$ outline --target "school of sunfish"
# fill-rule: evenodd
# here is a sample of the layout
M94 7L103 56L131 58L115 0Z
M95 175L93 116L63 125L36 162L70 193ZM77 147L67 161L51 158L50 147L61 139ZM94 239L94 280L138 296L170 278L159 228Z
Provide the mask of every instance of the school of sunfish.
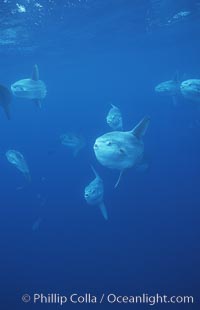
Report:
M106 116L106 122L111 130L96 138L93 145L93 149L97 162L106 168L119 171L119 176L114 186L115 188L118 186L124 171L133 167L141 171L147 170L148 164L144 161L144 145L143 138L149 126L150 121L150 117L146 116L132 129L128 131L124 131L123 117L119 107L112 104ZM39 70L37 65L34 65L30 78L25 78L11 84L10 90L4 85L0 85L0 106L2 107L7 119L11 120L11 107L12 95L34 103L40 108L42 107L42 100L46 97L47 91L45 83L39 79ZM172 79L161 82L155 87L155 92L161 95L172 98L174 104L177 105L177 97L181 96L187 100L195 102L200 102L200 79L189 79L181 81L177 72ZM94 206L98 207L104 219L108 221L108 212L104 202L104 182L92 165L91 168L95 177L85 188L83 196L88 205ZM67 148L71 150L74 156L77 156L86 145L86 141L81 135L71 132L60 134L60 143ZM31 174L27 163L22 153L14 149L6 150L5 155L9 163L16 167L30 183L31 180ZM35 231L39 225L37 221L33 228ZM42 222L40 218L39 223ZM139 168L141 163L141 169Z

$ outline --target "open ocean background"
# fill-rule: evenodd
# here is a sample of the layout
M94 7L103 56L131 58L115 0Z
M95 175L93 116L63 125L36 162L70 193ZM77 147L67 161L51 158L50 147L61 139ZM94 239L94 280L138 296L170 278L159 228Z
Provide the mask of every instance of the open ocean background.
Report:
M139 295L143 293L167 295L193 295L197 305L173 305L173 309L199 309L200 270L199 266L200 256L199 240L200 234L200 196L199 192L200 176L200 106L179 96L177 107L173 106L171 98L158 96L153 89L158 83L171 79L176 71L188 78L200 78L200 0L71 0L65 1L35 0L0 0L0 83L8 87L17 80L30 77L34 63L38 65L41 78L47 86L47 95L40 110L30 101L13 97L11 110L12 119L8 122L1 108L0 119L0 245L1 249L0 260L1 272L0 309L27 309L60 308L55 305L22 304L21 297L24 293L32 294L36 292L68 294L73 292L98 294L112 292L122 295ZM125 130L130 130L146 115L150 115L151 123L144 138L146 158L149 166L146 171L127 170L124 174L118 188L113 188L119 173L100 166L94 155L93 144L97 137L109 131L106 121L106 116L110 107L109 101L118 106L122 113ZM84 188L94 177L90 167L92 163L105 184L105 201L110 219L105 222L97 206L88 206L84 199ZM29 166L32 179L28 185L22 174L6 160L5 153L9 149L15 149L23 154ZM71 151L60 143L59 136L66 132L82 134L88 143L75 159ZM148 305L120 305L120 309L133 308L146 309ZM71 308L87 309L94 306L84 304L65 306ZM175 19L174 15L182 11L191 12L188 16ZM118 305L103 305L101 309L114 308ZM157 304L156 309L167 308ZM39 225L34 226L39 219Z

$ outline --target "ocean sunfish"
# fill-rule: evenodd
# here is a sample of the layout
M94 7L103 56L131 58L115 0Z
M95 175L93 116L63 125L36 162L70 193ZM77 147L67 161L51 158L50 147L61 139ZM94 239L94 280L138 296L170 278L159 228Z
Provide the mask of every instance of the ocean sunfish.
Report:
M111 103L111 108L108 113L106 119L108 125L114 130L123 130L123 122L121 113L119 108L115 106L112 104Z
M11 93L10 92L5 86L1 85L0 86L0 104L2 107L5 113L8 120L10 120L11 119L10 112L11 97Z
M75 134L73 133L65 133L60 135L61 144L71 149L72 149L74 157L76 156L83 147L85 147L85 141L83 137Z
M108 220L107 210L103 201L104 195L104 187L103 182L102 180L92 166L92 169L95 175L95 179L85 188L84 197L86 201L89 205L98 205L105 220Z
M14 96L21 98L29 99L33 101L39 107L41 107L41 100L45 98L47 92L46 87L43 81L39 79L39 72L38 67L36 64L33 69L33 72L31 78L23 79L18 81L11 85L11 90Z
M148 127L150 121L150 117L144 117L136 126L133 130L125 132L119 131L115 131L107 133L97 138L94 145L94 149L95 155L98 161L104 166L111 169L116 169L120 171L120 175L115 187L118 185L122 174L125 169L132 167L138 164L142 159L144 151L144 145L142 139Z
M182 95L187 99L189 99L193 101L200 102L200 79L189 79L182 82L180 88Z
M28 181L31 181L31 178L29 169L24 157L19 151L13 150L8 150L6 153L6 157L9 162L15 166L16 166L17 169L20 170Z
M172 97L172 99L175 106L177 104L176 99L178 94L179 96L180 92L180 83L178 74L177 71L173 79L171 80L166 81L162 82L155 87L155 92L159 94L164 96L168 96Z

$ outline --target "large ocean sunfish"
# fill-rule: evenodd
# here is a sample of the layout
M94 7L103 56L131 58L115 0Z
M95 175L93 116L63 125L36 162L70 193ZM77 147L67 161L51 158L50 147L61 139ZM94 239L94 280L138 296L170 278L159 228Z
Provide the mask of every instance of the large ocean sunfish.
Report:
M33 100L37 106L41 107L41 100L45 98L47 91L46 92L46 87L43 81L39 79L39 72L38 67L36 64L33 69L32 75L31 78L23 79L18 81L11 85L11 90L14 96L21 98L23 98Z
M190 80L186 80L181 83L181 87L180 87L182 95L187 99L189 99L193 101L200 102L200 79L188 79Z
M155 87L155 92L159 94L164 96L168 96L172 97L173 103L175 105L177 105L177 97L180 93L180 83L181 85L179 78L178 72L177 71L173 79L171 80L166 81L162 82Z
M144 144L142 138L146 131L150 121L150 117L144 117L136 126L133 130L125 132L117 131L109 132L97 138L94 145L94 149L95 155L98 161L104 166L108 168L120 170L120 176L115 186L116 188L123 172L126 169L137 165L142 159L144 151Z

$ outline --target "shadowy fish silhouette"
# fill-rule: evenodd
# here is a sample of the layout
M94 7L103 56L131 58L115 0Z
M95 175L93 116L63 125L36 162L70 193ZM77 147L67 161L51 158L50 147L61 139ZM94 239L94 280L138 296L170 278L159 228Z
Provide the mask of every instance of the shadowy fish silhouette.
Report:
M0 85L0 104L2 107L5 113L8 120L12 119L11 118L10 111L11 98L12 99L10 91L4 86L2 85Z
M84 138L73 133L66 133L61 135L60 136L61 144L71 149L72 149L74 157L76 157L79 152L85 145L86 144Z

